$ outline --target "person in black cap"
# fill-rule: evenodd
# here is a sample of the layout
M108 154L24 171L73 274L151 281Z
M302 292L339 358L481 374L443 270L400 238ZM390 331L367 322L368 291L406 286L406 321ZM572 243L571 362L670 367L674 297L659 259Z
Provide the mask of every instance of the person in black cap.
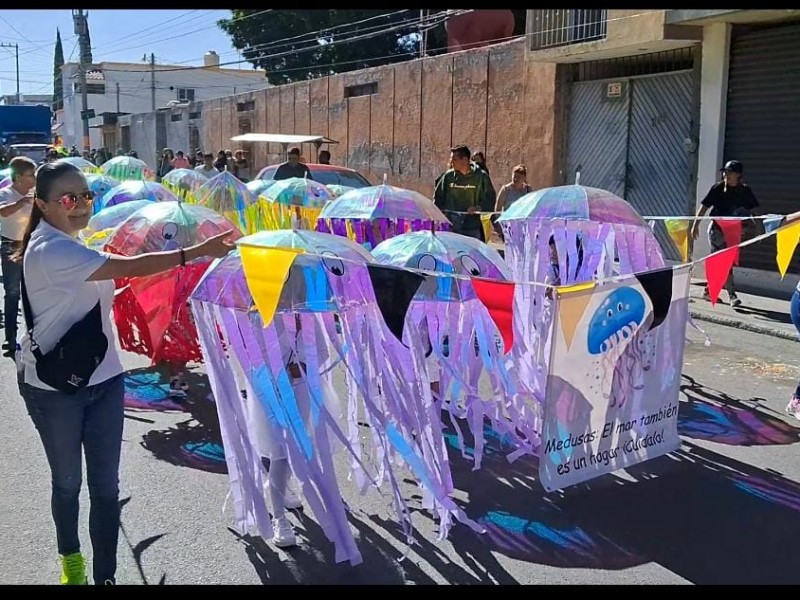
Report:
M713 185L701 203L696 215L692 228L692 236L695 240L699 233L698 218L704 216L710 210L710 217L746 217L755 215L759 204L751 188L742 181L743 165L739 160L730 160L721 168L722 179ZM721 228L712 220L708 232L710 245L713 253L727 248ZM741 306L742 302L736 295L732 269L724 286L729 296L730 306L735 307ZM707 285L703 297L710 300Z

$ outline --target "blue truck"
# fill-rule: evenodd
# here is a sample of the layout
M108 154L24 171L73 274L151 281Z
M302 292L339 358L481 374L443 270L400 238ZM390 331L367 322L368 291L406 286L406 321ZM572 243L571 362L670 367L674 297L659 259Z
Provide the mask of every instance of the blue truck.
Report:
M46 105L0 105L0 144L6 148L18 144L50 144L52 140L52 112L50 107Z

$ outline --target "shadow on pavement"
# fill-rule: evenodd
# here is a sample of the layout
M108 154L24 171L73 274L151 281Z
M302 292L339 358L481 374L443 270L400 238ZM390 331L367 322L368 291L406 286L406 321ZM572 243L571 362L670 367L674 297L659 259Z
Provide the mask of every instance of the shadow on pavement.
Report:
M179 409L190 414L191 418L174 425L165 430L154 429L143 435L141 445L157 458L178 466L183 466L214 473L226 474L227 470L216 406L208 397L208 384L206 378L189 373L187 377L191 391L188 398L180 402Z
M800 441L800 429L794 427L767 409L753 404L763 400L758 398L751 399L746 403L727 394L704 386L691 377L683 374L681 390L686 396L686 400L681 400L678 416L678 430L681 435L694 439L711 441L716 443L740 446L779 445L793 444Z
M655 562L695 584L735 584L800 583L800 573L797 569L794 544L800 537L800 485L775 472L754 467L686 442L681 450L627 469L635 481L611 474L548 496L536 482L536 459L526 458L509 465L500 454L486 458L480 471L471 471L471 462L452 451L451 460L456 488L468 494L468 501L462 504L469 516L486 525L487 533L478 535L460 524L452 530L450 539L458 556L470 556L482 567L496 563L491 551L519 560L564 568L620 569ZM439 550L424 541L418 553L434 567L442 563Z
M416 565L408 560L398 562L399 555L397 550L375 530L351 515L350 523L354 530L356 540L364 560L361 564L354 567L347 563L335 564L334 548L317 523L299 511L293 511L300 526L296 526L299 545L293 548L282 550L265 541L261 537L250 535L242 536L228 528L245 546L245 551L263 584L367 585L372 584L402 584L411 582L419 584L434 584L435 582Z
M187 410L184 403L169 399L169 383L170 377L162 370L156 367L148 367L129 370L125 375L125 394L124 401L126 410L139 411L174 411L178 412ZM186 380L190 387L190 399L197 401L204 400L210 392L207 377L188 371L186 375Z

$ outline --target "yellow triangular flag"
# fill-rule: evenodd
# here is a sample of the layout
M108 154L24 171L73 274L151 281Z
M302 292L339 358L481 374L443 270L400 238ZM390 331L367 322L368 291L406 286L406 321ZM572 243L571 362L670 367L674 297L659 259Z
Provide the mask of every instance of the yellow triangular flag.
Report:
M587 282L568 286L558 287L557 289L559 297L559 310L558 317L568 350L569 349L578 323L581 319L589 302L592 297L592 293L586 293L580 294L575 292L583 291L593 289L595 282Z
M239 245L246 281L265 328L271 323L278 304L279 299L290 269L297 255L304 253L304 249L290 248L272 248L255 246Z
M784 277L797 245L800 240L800 221L787 227L783 227L777 230L776 235L777 254L776 257L778 268L782 278Z
M682 262L686 263L689 259L689 231L692 221L688 219L665 219L665 226L673 242L681 255Z

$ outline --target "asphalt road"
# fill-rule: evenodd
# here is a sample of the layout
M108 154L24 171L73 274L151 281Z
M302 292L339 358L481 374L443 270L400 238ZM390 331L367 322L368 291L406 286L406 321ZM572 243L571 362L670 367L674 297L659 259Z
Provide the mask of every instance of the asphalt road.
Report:
M401 563L397 560L405 549L388 500L373 493L364 498L344 484L364 562L361 566L334 565L332 547L310 516L294 513L301 545L289 551L278 550L259 539L234 533L230 506L223 512L228 482L220 459L214 405L204 399L202 375L195 382L195 399L182 409L161 412L147 407L159 393L159 381L139 357L127 356L129 405L138 402L142 408L126 410L121 478L122 518L118 579L119 584L175 584L344 583L348 584L515 583L523 584L800 583L794 544L800 539L800 462L797 457L800 423L782 413L800 370L797 343L706 323L714 344L706 349L695 331L689 330L679 416L683 445L676 453L559 493L545 494L536 479L536 464L528 459L509 465L497 454L485 459L483 469L473 473L457 451L450 453L459 500L469 515L488 526L483 536L457 525L446 542L437 542L432 521L423 511L413 513L420 541ZM0 584L57 584L59 569L49 508L49 474L41 444L16 389L14 365L6 358L0 365L0 403L3 415L0 437ZM84 490L81 509L84 551L90 554L87 520L88 496ZM419 508L416 490L408 484L405 495Z

